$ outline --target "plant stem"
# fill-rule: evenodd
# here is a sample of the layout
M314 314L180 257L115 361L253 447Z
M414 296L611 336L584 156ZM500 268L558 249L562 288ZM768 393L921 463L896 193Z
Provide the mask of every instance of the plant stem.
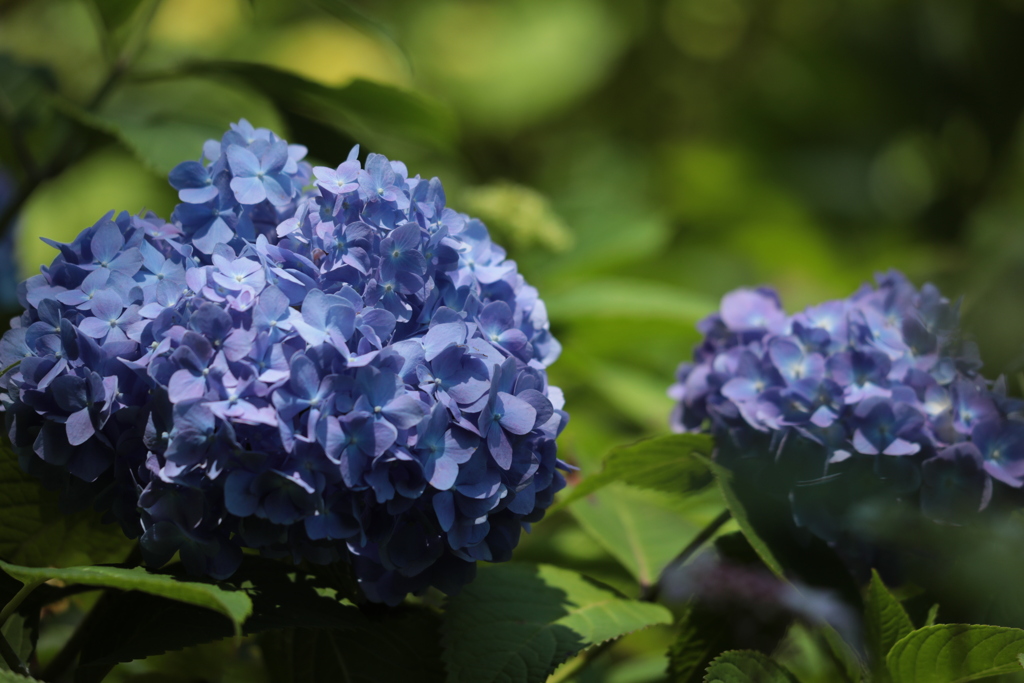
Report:
M10 669L15 672L24 676L29 676L30 672L25 664L21 660L10 644L6 639L2 633L0 633L0 656Z
M657 600L660 594L664 578L670 573L690 559L706 542L710 540L721 527L731 519L731 512L727 508L707 525L665 568L661 573L657 582L643 589L639 600L653 602Z
M17 609L35 588L45 582L41 580L26 583L10 601L0 611L0 627L2 627L6 621Z

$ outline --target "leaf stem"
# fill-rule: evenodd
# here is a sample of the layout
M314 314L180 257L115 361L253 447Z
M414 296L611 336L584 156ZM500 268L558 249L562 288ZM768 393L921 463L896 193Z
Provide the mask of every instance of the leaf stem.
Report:
M10 601L0 611L0 627L2 627L6 621L18 608L27 597L40 585L45 582L42 580L27 582Z
M710 540L719 529L732 518L731 512L727 509L722 512L703 529L662 571L657 582L652 585L643 588L639 600L653 602L657 600L661 592L663 582L666 576L689 560L706 542Z

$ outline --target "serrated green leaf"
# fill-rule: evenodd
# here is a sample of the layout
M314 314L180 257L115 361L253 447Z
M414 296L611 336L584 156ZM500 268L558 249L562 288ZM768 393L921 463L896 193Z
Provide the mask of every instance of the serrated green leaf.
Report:
M280 110L290 115L320 123L350 135L360 142L384 150L392 140L411 142L445 150L453 146L456 128L453 115L439 103L418 93L362 79L356 79L343 86L333 87L319 84L292 73L269 66L244 62L218 61L194 63L188 67L189 72L203 75L224 76L240 80L273 100Z
M888 669L894 683L961 683L1020 670L1018 657L1024 650L1024 630L994 626L959 624L941 624L916 630L894 644L886 659Z
M114 90L96 113L89 113L63 100L56 104L66 113L85 125L115 137L147 167L159 175L165 175L180 162L201 157L203 143L209 139L220 139L230 124L244 117L257 127L269 127L281 134L285 133L283 121L269 100L258 93L247 88L195 77L184 77L148 82L126 84Z
M115 562L125 558L131 543L116 524L103 524L100 513L90 510L81 513L67 514L60 510L57 494L43 489L41 485L22 471L5 435L0 438L0 520L0 558L22 565L37 566L79 564L94 562Z
M885 665L885 657L896 642L914 630L913 624L903 607L889 591L873 568L872 577L866 592L865 603L865 637L870 657L874 680L883 681L889 679Z
M710 463L710 467L716 478L723 498L734 519L742 532L758 556L770 570L780 578L785 576L781 565L765 542L757 532L752 524L744 506L735 492L731 484L731 474L728 469L714 463Z
M442 627L443 658L448 670L448 683L531 683L543 681L561 663L586 648L652 625L672 623L671 613L663 606L626 599L574 572L552 566L512 563L479 567L477 578L448 603Z
M731 651L722 654L714 660L708 668L704 679L705 683L798 683L797 679L787 670L774 662L762 653L754 651Z
M661 283L619 279L604 279L586 283L576 288L546 297L545 302L553 320L571 320L583 318L646 318L669 319L694 324L716 310L719 305L715 300Z
M673 683L689 683L700 680L707 666L717 653L724 649L721 644L725 642L728 624L721 615L716 615L690 605L684 610L677 623L677 633L676 638L669 650L669 671Z
M127 568L100 566L71 567L62 569L21 567L0 561L0 569L24 583L57 579L69 585L86 585L124 590L135 590L213 610L226 616L233 622L236 632L240 633L242 624L252 612L252 601L247 594L241 591L226 590L214 584L180 579L169 575L152 573L141 567Z
M702 529L706 527L723 509L722 499L714 487L684 498L663 492L633 488L623 484L614 484L573 504L569 509L584 530L596 540L632 574L641 586L650 586L656 581L664 569Z
M713 448L713 442L709 436L698 434L676 434L646 440L616 448L605 459L602 472L588 477L573 489L570 494L556 505L553 510L567 506L613 482L620 482L643 488L658 490L684 496L709 484L712 480L707 458Z

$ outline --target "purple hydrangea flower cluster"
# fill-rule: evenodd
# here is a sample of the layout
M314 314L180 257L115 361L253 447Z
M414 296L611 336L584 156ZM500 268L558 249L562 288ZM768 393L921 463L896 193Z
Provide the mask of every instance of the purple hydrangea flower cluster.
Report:
M0 343L9 431L24 468L64 489L66 502L91 501L110 510L130 536L139 536L146 563L160 566L178 552L189 572L227 578L238 567L245 547L265 555L324 563L348 560L369 599L392 603L432 585L450 593L472 578L477 560L507 561L523 528L540 518L564 482L554 440L568 420L560 390L548 385L545 368L560 354L542 301L480 222L447 208L440 180L410 177L404 165L373 153L360 165L356 148L338 168L308 166L304 149L243 121L204 147L202 160L181 163L169 177L181 200L168 223L154 216L107 215L60 250L52 264L22 284L18 294L26 309Z
M695 350L693 363L682 363L670 394L678 403L671 422L675 431L712 431L721 457L732 464L754 459L777 468L793 464L788 494L797 522L830 541L837 535L836 525L822 510L844 506L838 499L883 494L904 501L914 499L933 520L957 523L987 507L993 492L993 480L1017 489L1024 485L1024 402L1006 396L1004 381L988 382L977 373L980 368L976 347L957 338L958 305L951 303L931 284L918 289L896 271L878 277L876 288L866 285L847 299L830 301L788 317L775 293L768 289L740 289L724 296L720 310L698 325L705 338Z

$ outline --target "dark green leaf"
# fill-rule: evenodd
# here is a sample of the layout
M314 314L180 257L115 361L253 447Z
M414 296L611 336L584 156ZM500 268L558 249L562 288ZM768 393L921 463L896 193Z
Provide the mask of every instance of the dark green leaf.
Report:
M117 525L102 523L100 514L91 510L74 514L66 514L60 510L56 494L44 490L40 484L22 471L6 437L0 438L0 520L0 557L14 563L35 566L82 564L120 561L127 555L130 542Z
M351 25L360 27L381 35L390 39L394 38L393 32L387 25L376 19L369 16L354 3L346 0L310 0L311 3L344 22Z
M283 683L305 683L309 681L344 681L348 683L404 683L408 681L439 683L445 680L444 669L440 659L439 631L440 621L436 613L426 608L405 606L398 608L379 609L360 629L343 632L336 630L298 628L266 633L259 638L265 660L274 680Z
M702 488L712 481L708 458L714 445L709 436L697 434L676 434L641 441L631 445L615 448L605 459L602 472L586 478L565 498L553 509L559 509L594 492L612 482L621 482L635 486L677 494L682 496Z
M673 683L689 683L701 680L703 674L711 660L720 652L727 648L728 625L720 616L691 605L685 609L678 622L676 638L669 651L669 672Z
M233 122L246 117L253 125L269 127L282 134L286 134L281 120L271 103L256 92L246 88L193 77L186 77L150 82L127 84L115 90L95 113L89 113L66 102L58 103L64 111L82 123L115 137L145 165L157 174L164 175L183 160L200 158L203 143L209 139L219 139Z
M279 109L296 117L324 124L351 136L372 148L386 151L391 141L411 142L446 150L452 147L455 137L455 124L452 114L440 104L417 93L359 78L341 87L332 87L316 83L289 72L265 65L242 62L219 61L195 63L188 68L192 73L228 77L241 81L272 99ZM316 140L303 140L312 148Z
M885 659L894 683L961 683L1001 674L1021 671L1018 657L1024 650L1024 630L1004 627L960 624L941 624L916 630L895 643Z
M885 659L892 646L899 640L914 630L912 622L903 607L888 590L875 570L872 570L872 577L867 590L865 605L865 635L871 662L874 680L882 681L887 680L887 672L885 668Z
M76 584L118 589L127 591L136 590L206 608L222 614L232 621L236 632L241 632L241 625L252 612L252 601L245 592L226 590L214 584L180 579L166 574L157 574L140 567L130 569L106 566L86 566L61 569L51 568L32 568L13 565L0 561L0 568L11 576L25 583L44 580L57 579L67 584Z
M625 599L574 572L550 566L512 563L479 567L477 579L449 601L442 628L444 651L443 657L448 670L448 683L489 683L493 681L528 683L543 681L561 663L586 648L652 625L672 623L671 614L663 606Z
M705 683L798 683L796 678L784 668L774 662L763 654L755 651L732 651L724 653L713 661L708 668L704 679Z
M0 629L0 633L7 641L21 662L28 662L35 647L33 629L28 618L19 614L11 615ZM0 670L7 668L6 663L0 659Z
M143 0L91 0L108 34L114 33L130 19Z
M110 596L107 616L83 646L80 665L101 672L119 662L125 662L229 637L235 632L231 620L220 615L211 614L202 608L152 595L128 592ZM240 586L253 600L252 614L244 623L244 633L251 634L276 629L304 627L308 629L329 629L337 632L352 631L369 626L369 622L357 608L337 594L322 577L303 573L285 563L248 556L239 571L232 577L232 584Z
M42 95L53 90L55 83L53 76L48 70L39 67L22 64L7 54L0 54L0 118L9 121L19 120L22 116L34 103L39 102Z
M742 503L732 487L731 482L731 474L727 469L711 462L711 468L718 482L723 498L735 521L746 538L759 557L769 569L779 577L783 577L784 573L782 567L768 546L755 529Z
M0 668L0 683L40 683L37 679L24 676L11 672L11 671Z

